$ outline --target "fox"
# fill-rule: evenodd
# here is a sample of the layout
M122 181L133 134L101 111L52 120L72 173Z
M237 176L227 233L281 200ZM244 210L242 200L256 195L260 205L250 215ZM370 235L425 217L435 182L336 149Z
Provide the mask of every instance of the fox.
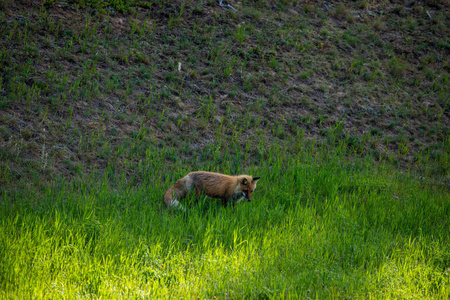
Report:
M164 194L164 201L167 207L172 208L180 208L185 211L183 206L178 201L187 196L189 192L194 191L196 195L195 202L197 202L199 196L203 194L213 198L218 198L222 200L222 204L226 207L230 202L234 205L235 203L244 199L250 202L252 194L260 177L253 177L249 175L240 175L234 176L218 173L203 171L197 171L189 173L182 178L176 181Z

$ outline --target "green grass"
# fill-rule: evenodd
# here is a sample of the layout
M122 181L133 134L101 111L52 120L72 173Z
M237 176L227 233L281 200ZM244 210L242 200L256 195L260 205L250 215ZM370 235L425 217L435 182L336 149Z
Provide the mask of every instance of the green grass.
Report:
M448 189L437 189L425 180L383 164L374 164L370 157L348 159L338 150L322 147L318 149L300 147L297 155L291 156L279 148L271 147L266 150L267 159L262 159L258 166L239 171L262 177L251 202L224 209L217 200L209 199L189 208L187 213L168 211L163 205L162 196L166 188L189 170L187 165L180 165L179 169L167 172L164 158L177 150L168 147L158 153L150 151L138 170L138 183L114 172L116 167L111 164L100 179L94 176L75 182L59 181L38 192L25 188L2 194L0 214L0 294L2 298L76 298L80 297L109 298L255 298L371 298L446 299L450 294L449 196ZM224 157L219 152L213 160L228 159L226 163L202 167L231 174L243 157Z
M444 1L416 1L407 6L389 2L359 1L329 1L306 4L300 1L245 1L232 3L237 11L217 5L217 1L117 0L113 1L49 0L41 2L0 0L0 298L173 298L266 299L383 298L448 299L450 295L449 196L450 145L448 25L450 14ZM176 180L192 170L208 170L232 174L247 173L262 177L251 203L241 203L233 209L220 206L219 201L208 199L193 207L187 203L188 213L167 210L161 198L167 188Z

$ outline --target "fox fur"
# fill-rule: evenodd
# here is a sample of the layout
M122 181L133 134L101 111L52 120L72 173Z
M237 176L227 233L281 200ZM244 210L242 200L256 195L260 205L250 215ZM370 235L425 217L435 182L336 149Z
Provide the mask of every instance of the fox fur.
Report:
M251 202L251 193L256 189L256 184L260 177L253 177L249 175L241 175L233 176L217 173L202 171L190 172L184 177L180 179L168 189L164 195L164 202L169 208L182 207L178 200L182 199L187 196L190 191L195 191L196 195L196 199L203 194L213 198L218 198L222 200L222 204L226 207L229 202L234 203L243 199L243 198Z

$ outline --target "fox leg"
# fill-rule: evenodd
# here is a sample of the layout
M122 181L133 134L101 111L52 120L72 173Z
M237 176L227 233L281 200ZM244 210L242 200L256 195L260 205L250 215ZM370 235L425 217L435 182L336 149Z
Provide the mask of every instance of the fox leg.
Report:
M230 202L228 198L222 198L222 203L224 207L227 207L229 202Z
M243 192L240 191L236 192L230 197L228 198L222 198L222 202L225 208L228 204L228 203L232 203L233 209L235 206L236 202L238 202L242 200L245 196L245 195Z
M201 189L200 191L197 187L195 190L195 196L194 203L195 205L198 204L199 199L202 195Z

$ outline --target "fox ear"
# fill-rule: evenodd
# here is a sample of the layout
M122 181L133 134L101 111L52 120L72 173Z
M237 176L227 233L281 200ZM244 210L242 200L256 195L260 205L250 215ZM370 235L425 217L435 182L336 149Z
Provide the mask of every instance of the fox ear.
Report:
M244 180L243 178L241 182L243 185L247 185L248 181L245 177Z
M253 180L253 182L257 182L260 178L261 177L254 177Z

